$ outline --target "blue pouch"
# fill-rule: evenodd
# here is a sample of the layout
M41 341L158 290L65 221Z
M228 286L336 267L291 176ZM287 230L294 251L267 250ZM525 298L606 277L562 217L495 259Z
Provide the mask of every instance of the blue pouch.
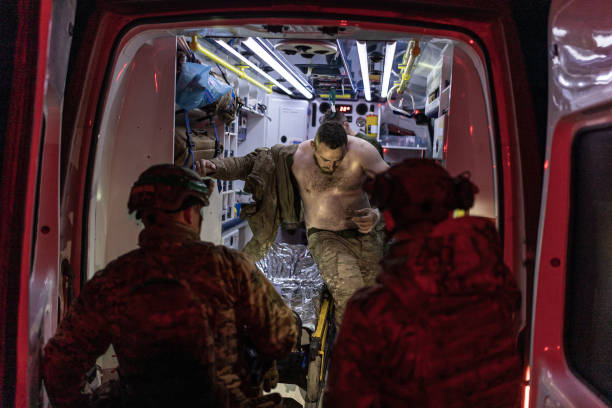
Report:
M176 103L185 110L189 110L208 105L215 102L228 92L232 90L231 86L224 83L210 74L211 67L207 65L187 62L182 65L181 72L177 80L176 91Z
M221 80L209 74L208 81L208 85L207 89L205 93L205 98L206 104L209 104L218 101L222 96L231 91L232 91L232 87Z

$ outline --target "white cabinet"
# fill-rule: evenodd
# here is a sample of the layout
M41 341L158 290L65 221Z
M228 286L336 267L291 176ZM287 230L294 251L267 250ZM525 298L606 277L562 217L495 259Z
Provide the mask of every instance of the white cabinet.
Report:
M440 117L449 111L450 103L451 82L453 58L453 49L452 45L448 44L441 50L441 57L436 66L432 69L427 78L427 91L425 113L428 117L435 118Z
M266 140L265 145L270 147L276 144L298 144L307 139L308 121L309 117L308 112L309 106L309 102L304 100L294 100L278 95L269 95L267 100L268 102L268 112L271 120L266 120Z
M277 137L278 143L287 144L298 144L305 140L307 135L307 124L306 122L308 105L303 103L280 105ZM306 102L304 101L295 101L298 102Z

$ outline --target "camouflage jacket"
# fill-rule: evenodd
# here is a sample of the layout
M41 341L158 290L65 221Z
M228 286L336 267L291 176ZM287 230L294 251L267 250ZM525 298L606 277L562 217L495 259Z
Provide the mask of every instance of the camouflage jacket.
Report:
M256 203L242 206L240 216L247 219L254 236L245 246L244 251L253 261L257 261L264 256L275 241L279 225L291 230L299 226L301 219L301 202L298 191L291 172L293 157L298 145L279 145L268 148L260 148L243 157L216 158L211 160L216 166L215 172L209 176L224 180L233 180L238 179L245 180L244 191L251 194Z
M396 407L515 408L519 403L522 366L516 343L520 311L520 293L508 268L504 265L497 231L487 219L469 216L440 222L427 234L405 236L392 244L383 263L384 270L379 276L377 285L357 291L348 304L334 348L323 405L336 408Z
M204 307L214 339L214 351L216 382L231 399L219 405L240 406L238 399L246 395L250 398L261 395L261 387L247 385L247 369L244 350L245 343L252 345L264 359L280 359L292 349L297 337L297 330L293 314L272 286L251 261L237 251L199 241L198 236L183 224L168 222L163 226L151 226L142 231L139 238L139 248L124 255L113 261L86 283L57 332L44 348L43 373L47 390L54 407L77 407L83 397L80 393L86 371L93 366L97 357L112 343L117 354L120 374L138 375L139 369L134 363L144 351L137 348L125 350L125 344L138 344L138 340L130 342L121 337L134 335L139 330L122 330L119 323L122 314L130 310L130 304L125 304L133 288L151 277L164 276L185 281ZM175 327L175 336L184 336L185 327ZM146 321L132 323L147 325Z

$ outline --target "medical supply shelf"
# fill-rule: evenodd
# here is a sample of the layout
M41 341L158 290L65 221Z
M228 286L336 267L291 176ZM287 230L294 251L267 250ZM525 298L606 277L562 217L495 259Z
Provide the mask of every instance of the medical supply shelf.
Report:
M388 149L407 150L415 150L424 151L428 149L425 147L411 147L407 146L387 145L381 145L383 149Z
M221 192L220 190L221 200L221 223L237 218L236 201L236 193L233 180L220 180ZM238 119L236 119L225 127L225 131L223 137L223 150L222 157L225 158L237 156L237 137Z
M264 117L264 114L258 111L251 107L243 106L240 109L240 111L245 113L253 115L257 117Z

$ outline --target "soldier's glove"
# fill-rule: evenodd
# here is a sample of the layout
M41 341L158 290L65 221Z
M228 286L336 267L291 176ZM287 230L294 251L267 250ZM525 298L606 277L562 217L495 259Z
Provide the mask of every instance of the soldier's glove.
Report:
M271 366L264 375L263 380L263 384L262 384L264 391L269 392L277 385L279 380L279 376L275 361L274 360Z

